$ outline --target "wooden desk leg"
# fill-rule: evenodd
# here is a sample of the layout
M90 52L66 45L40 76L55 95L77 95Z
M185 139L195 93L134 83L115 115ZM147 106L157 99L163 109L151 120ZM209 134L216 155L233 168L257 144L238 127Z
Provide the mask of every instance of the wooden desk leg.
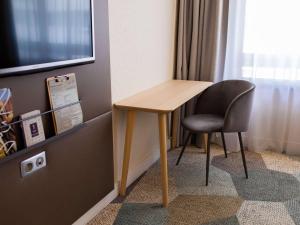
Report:
M160 156L161 170L162 188L163 196L162 200L163 202L163 206L166 207L168 206L168 173L167 154L167 126L166 128L167 120L167 114L165 113L160 113L158 114L159 124L160 146Z
M134 126L135 118L135 111L128 111L127 114L127 123L124 148L123 164L121 181L120 194L121 196L125 196L126 192L126 188L127 180L129 166L131 147L132 139Z
M177 143L178 129L179 116L180 108L176 109L173 113L172 120L172 131L171 148L173 149L177 147Z
M205 152L206 153L207 153L208 139L208 134L206 133L204 134L203 135L203 143L204 147L203 145Z

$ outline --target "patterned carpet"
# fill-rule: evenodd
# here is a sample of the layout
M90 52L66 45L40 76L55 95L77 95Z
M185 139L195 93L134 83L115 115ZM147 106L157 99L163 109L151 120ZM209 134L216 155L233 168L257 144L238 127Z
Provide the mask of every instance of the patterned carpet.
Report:
M160 166L158 162L150 169L145 174L134 186L126 198L122 200L118 199L109 205L92 220L88 225L198 225L202 224L209 225L287 225L300 224L300 159L271 152L256 153L252 152L246 152L246 156L249 173L249 180L245 179L243 167L240 153L228 153L228 158L224 158L222 148L214 146L212 151L209 186L205 187L205 154L201 154L199 149L190 147L183 156L179 166L174 166L180 150L171 151L168 155L169 163L169 194L170 204L168 208L161 208L161 197Z

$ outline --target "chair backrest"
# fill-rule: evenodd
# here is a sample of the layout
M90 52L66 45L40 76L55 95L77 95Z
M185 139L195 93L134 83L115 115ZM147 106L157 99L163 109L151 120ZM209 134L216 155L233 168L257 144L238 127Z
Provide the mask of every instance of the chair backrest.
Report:
M243 80L227 80L215 84L205 90L199 97L197 101L195 114L216 114L224 117L224 132L245 132L248 128L249 122L253 99L255 86L253 83Z

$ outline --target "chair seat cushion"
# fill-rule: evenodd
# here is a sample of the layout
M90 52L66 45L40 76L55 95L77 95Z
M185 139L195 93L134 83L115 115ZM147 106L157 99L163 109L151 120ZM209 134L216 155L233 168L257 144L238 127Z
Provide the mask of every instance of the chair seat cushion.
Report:
M192 115L187 117L182 120L182 126L190 131L195 132L214 132L222 130L224 123L224 119L222 116L211 114L195 114L197 115Z

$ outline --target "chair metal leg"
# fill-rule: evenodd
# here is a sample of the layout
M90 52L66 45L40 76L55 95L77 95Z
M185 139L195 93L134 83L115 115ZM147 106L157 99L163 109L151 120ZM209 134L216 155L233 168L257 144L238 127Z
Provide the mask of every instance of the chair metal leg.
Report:
M207 147L207 153L206 168L206 186L208 186L209 173L210 161L210 153L211 137L211 133L208 134Z
M221 132L222 141L225 155L225 158L227 158L227 151L225 139L224 134L224 132Z
M189 133L185 141L179 156L177 160L176 165L178 165L184 152L188 142L192 134L190 133Z
M242 156L243 164L245 172L246 178L247 180L248 178L248 174L246 162L244 150L242 139L241 132L238 132L238 135L240 144L240 148Z

